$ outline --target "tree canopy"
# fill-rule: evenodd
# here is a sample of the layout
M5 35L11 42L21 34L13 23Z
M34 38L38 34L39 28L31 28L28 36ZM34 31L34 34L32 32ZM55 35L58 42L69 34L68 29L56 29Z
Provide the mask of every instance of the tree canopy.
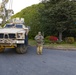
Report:
M73 29L75 32L76 26L75 24L76 20L76 3L72 1L64 0L44 0L43 3L45 6L44 10L40 9L42 10L40 12L42 16L41 21L42 22L43 21L44 22L43 26L44 24L44 29L43 30L45 33L45 35L49 34L50 31L50 35L54 33L57 35L58 33L59 35L60 42L62 39L62 34L65 30L66 31L72 32Z
M39 8L43 7L43 4L36 4L38 5L33 5L22 10L18 13L12 16L12 18L20 17L21 19L21 17L25 19L25 25L30 26L30 31L29 36L30 38L35 36L38 32L38 31L42 30L40 29L40 25L39 16L40 16L38 10Z
M73 36L76 37L75 33L76 35L76 2L71 1L67 0L41 0L43 1L39 4L33 5L22 10L18 13L11 17L14 17L12 18L19 17L23 17L25 19L25 23L28 27L29 25L31 29L30 30L29 37L34 37L37 33L39 31L45 32L44 33L45 36L54 35L58 36L59 34L59 39L62 40L62 36L65 37L69 36Z

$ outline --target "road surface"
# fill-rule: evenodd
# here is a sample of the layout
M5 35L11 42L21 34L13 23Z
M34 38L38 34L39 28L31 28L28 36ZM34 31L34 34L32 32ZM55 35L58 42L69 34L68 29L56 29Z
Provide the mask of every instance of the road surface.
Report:
M29 47L28 50L29 51L25 54L18 54L12 49L7 49L6 48L5 53L1 53L0 56L0 75L76 75L76 51L69 51L57 50L45 49L43 50L43 54L41 55L37 55L36 52L36 47Z

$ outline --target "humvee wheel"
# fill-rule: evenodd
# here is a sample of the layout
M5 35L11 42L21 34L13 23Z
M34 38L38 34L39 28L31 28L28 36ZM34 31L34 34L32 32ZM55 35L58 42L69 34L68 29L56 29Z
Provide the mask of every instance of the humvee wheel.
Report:
M26 53L27 51L27 45L18 45L17 49L16 47L16 52L20 54Z
M0 48L0 53L4 52L5 48Z

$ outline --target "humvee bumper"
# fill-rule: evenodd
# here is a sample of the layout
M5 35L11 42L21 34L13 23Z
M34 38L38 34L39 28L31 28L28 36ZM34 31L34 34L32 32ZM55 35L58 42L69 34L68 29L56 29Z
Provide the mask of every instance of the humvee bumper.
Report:
M24 44L24 40L18 40L6 39L0 39L0 48L13 48L17 47L17 44Z
M24 39L20 40L16 40L8 39L0 39L0 44L24 44Z
M14 48L18 46L15 44L9 45L11 44L0 44L0 48Z

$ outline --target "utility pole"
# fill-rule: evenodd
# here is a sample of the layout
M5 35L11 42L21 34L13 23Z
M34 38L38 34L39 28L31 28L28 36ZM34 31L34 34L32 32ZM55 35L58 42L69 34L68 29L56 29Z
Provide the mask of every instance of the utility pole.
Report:
M12 9L8 9L8 10L6 9L6 4L9 2L9 0L2 0L2 3L0 4L0 16L2 18L2 24L1 25L4 25L8 19L10 19L11 15L13 14L13 10ZM10 1L11 1L11 0Z
M2 25L6 23L6 7L5 7L8 1L9 0L2 0L2 2L0 6L0 16L2 19Z

